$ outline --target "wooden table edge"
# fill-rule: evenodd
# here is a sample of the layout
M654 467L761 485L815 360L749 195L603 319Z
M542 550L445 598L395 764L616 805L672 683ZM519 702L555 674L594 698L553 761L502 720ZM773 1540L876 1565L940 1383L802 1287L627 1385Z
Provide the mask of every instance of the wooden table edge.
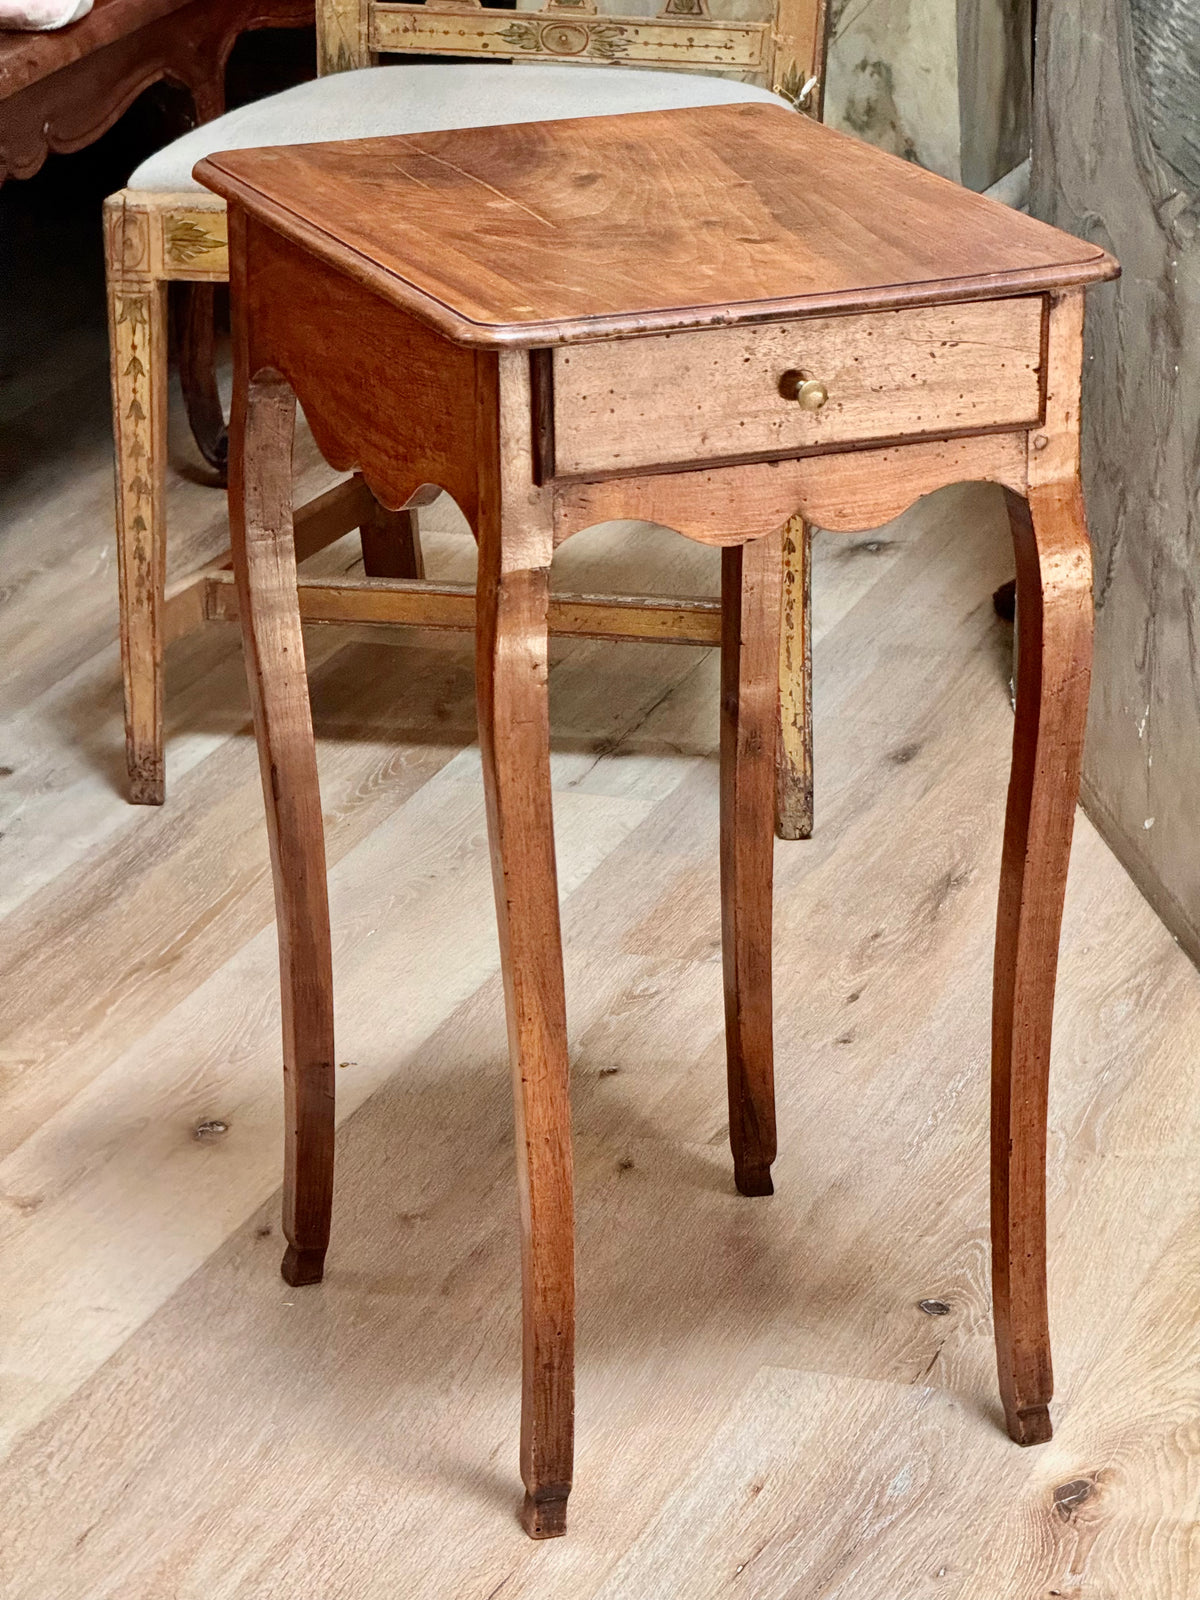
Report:
M236 204L286 238L420 320L455 344L473 348L514 349L601 342L647 335L730 327L830 315L851 315L921 305L952 304L1050 293L1115 278L1121 270L1115 259L1097 245L1093 256L1058 266L1025 268L999 273L880 286L864 290L798 295L787 299L621 313L566 320L491 324L472 321L432 294L221 168L217 152L197 163L192 176L227 202Z

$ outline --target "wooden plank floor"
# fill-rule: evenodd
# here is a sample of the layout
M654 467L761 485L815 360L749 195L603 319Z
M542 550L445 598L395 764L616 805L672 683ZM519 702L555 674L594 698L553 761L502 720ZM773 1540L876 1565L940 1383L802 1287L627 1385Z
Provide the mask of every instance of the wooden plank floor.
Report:
M569 1538L534 1546L517 1529L517 1240L505 1041L465 638L314 631L310 649L332 878L340 1058L339 1192L327 1282L296 1292L278 1279L280 1130L276 972L265 837L236 636L226 627L181 644L169 659L169 804L161 811L128 809L117 790L121 749L104 374L83 356L71 404L41 395L7 422L0 548L2 949L0 1224L3 1335L0 1590L6 1600L692 1600L725 1595L765 1600L1184 1600L1200 1594L1200 979L1083 818L1078 825L1063 944L1050 1141L1052 1304L1058 1378L1055 1442L1023 1453L1000 1433L987 1294L986 1103L990 950L1009 737L1005 631L989 601L1011 564L999 501L984 487L947 491L875 535L816 540L818 837L777 848L776 1012L781 1141L774 1198L749 1202L734 1194L725 1130L717 882L717 660L704 650L575 643L553 654L554 765L579 1163L579 1461ZM563 587L715 588L713 554L628 524L571 542L562 555ZM171 484L176 551L191 562L222 538L223 500L190 469ZM470 542L445 503L426 516L431 571L469 574ZM306 490L331 480L306 444L299 465ZM331 571L354 563L352 543L321 557Z

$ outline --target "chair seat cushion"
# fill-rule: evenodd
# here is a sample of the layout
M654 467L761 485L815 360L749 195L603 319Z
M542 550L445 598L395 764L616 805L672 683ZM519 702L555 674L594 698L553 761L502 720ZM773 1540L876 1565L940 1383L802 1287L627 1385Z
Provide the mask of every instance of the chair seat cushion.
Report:
M201 188L192 177L193 166L208 154L226 150L309 143L752 101L784 103L766 89L688 72L540 65L511 66L488 63L385 66L332 74L230 112L186 134L145 161L130 178L128 188L169 193Z

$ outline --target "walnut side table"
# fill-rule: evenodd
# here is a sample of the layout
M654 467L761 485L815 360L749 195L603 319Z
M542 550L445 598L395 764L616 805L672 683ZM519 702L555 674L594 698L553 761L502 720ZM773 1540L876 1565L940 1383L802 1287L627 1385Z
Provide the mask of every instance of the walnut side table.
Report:
M1024 1445L1050 1437L1051 1374L1045 1271L1046 1100L1057 949L1086 712L1091 642L1091 565L1078 473L1083 287L1118 270L1104 252L780 108L745 105L223 154L200 164L196 176L228 200L236 349L231 508L240 600L272 846L283 979L287 1130L284 1275L294 1284L320 1279L330 1229L334 1064L331 966L322 825L292 547L290 446L297 395L323 454L338 468L358 467L383 505L398 510L443 487L467 514L480 544L476 624L478 706L514 1085L523 1246L524 1374L521 1461L528 1533L561 1534L572 1475L574 1270L566 1024L551 809L547 704L547 581L556 544L609 518L646 519L722 549L721 874L730 1127L736 1183L744 1195L769 1194L775 1142L771 1023L771 896L783 526L797 513L830 531L873 528L936 487L970 478L1003 484L1010 509L1020 600L1019 694L1001 876L994 982L992 1161L993 1290L1000 1385L1009 1433Z

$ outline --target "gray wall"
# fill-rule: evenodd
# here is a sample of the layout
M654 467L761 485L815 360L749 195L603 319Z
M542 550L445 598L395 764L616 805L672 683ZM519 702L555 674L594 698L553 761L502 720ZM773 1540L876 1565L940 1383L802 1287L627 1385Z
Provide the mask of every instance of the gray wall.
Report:
M903 0L832 0L829 60L826 93L826 120L948 177L982 190L1026 158L1029 146L1029 0Z
M1200 960L1200 186L1197 108L1200 103L1200 11L1194 0L1040 0L1033 206L1039 216L1109 247L1123 263L1123 279L1089 294L1085 371L1084 466L1089 518L1096 554L1097 647L1084 772L1084 806L1177 937Z

